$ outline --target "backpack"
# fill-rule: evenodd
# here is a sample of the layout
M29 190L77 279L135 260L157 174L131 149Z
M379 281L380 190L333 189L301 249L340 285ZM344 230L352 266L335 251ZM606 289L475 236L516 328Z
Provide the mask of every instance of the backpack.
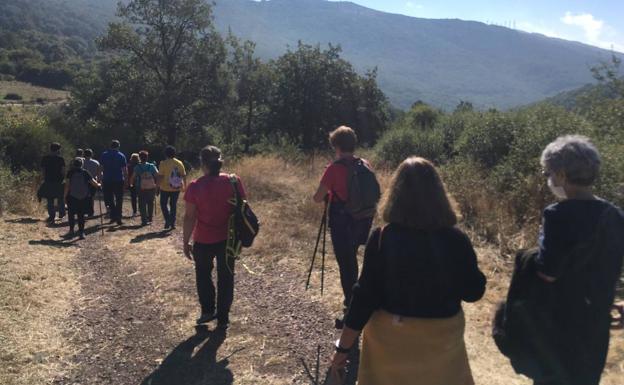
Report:
M226 249L229 255L236 258L240 252L241 247L247 248L252 246L253 242L259 231L259 222L257 217L246 200L242 199L238 187L238 178L233 174L228 176L234 192L234 199L232 202L234 206L234 210L230 217L228 225L228 237Z
M139 176L140 182L140 190L151 190L156 188L156 183L155 178L153 174L149 168L144 167L150 165L146 163L145 165L137 165L135 168L140 166L140 172Z
M347 167L347 180L348 198L345 204L346 211L355 219L371 218L375 215L377 204L379 201L381 194L380 186L378 182L375 174L367 164L361 158L355 158L353 162L343 159L338 159L335 163L343 165Z
M168 182L170 187L175 189L179 189L182 188L183 183L183 179L184 178L180 177L179 172L177 167L174 167L170 175L169 174Z
M84 199L88 197L90 192L88 179L84 171L80 170L75 170L71 175L69 181L70 190L69 191L69 195L79 200Z

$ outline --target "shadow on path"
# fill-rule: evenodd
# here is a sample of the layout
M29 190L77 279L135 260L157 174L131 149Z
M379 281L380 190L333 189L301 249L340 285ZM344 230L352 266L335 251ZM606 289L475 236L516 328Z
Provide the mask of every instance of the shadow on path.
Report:
M171 231L167 230L161 230L163 231L159 231L142 234L137 236L130 241L130 243L139 243L147 240L165 238L171 234Z
M25 218L20 218L8 220L5 220L5 223L18 224L32 224L36 223L41 222L40 220L35 218L29 217L23 217Z
M179 344L164 360L158 368L142 381L141 385L232 385L234 376L228 367L229 362L227 357L220 361L216 360L217 351L226 338L226 333L222 331L198 331L198 333Z
M78 247L77 240L79 239L67 240L42 239L40 240L34 240L28 241L29 245L34 245L49 246L62 248L71 247Z

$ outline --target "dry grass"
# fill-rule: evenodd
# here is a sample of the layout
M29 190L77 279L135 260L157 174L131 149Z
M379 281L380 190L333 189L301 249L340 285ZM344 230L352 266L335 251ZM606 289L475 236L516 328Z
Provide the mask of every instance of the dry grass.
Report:
M28 239L54 237L54 233L36 224L10 224L3 222L0 226L0 244L6 245L0 254L0 288L2 295L0 314L0 383L15 385L48 383L60 369L59 362L70 355L73 349L61 336L65 318L73 300L79 297L76 276L69 264L76 250L26 244ZM262 221L261 234L252 248L244 252L243 261L264 284L258 288L258 296L262 296L265 284L290 277L290 287L303 286L321 216L321 207L310 200L328 158L317 157L302 161L288 161L275 156L260 156L240 160L227 169L240 175L247 188L250 202ZM169 327L162 333L179 341L189 336L197 310L192 265L182 257L180 233L173 238L156 238L139 243L130 243L140 230L105 235L112 240L107 244L119 253L122 263L153 284L154 290L146 300L159 303L165 309ZM497 350L490 336L490 319L496 303L505 297L512 262L501 255L499 249L473 235L473 240L477 249L481 267L488 277L488 289L484 299L475 304L466 305L467 324L466 339L475 379L478 384L497 385L517 385L530 384L528 380L515 374L506 360ZM217 360L229 357L229 368L234 373L234 384L252 384L275 385L300 383L300 373L285 373L282 368L298 360L281 350L284 341L268 339L254 328L254 296L247 298L235 298L232 319L233 326L227 340L219 350ZM326 292L322 298L319 294L319 264L313 275L312 288L300 301L318 304L328 320L340 312L341 292L338 281L338 271L330 250L326 268ZM614 332L611 351L603 385L620 385L624 372L624 332ZM328 329L326 341L305 341L312 344L329 342L338 335ZM378 170L383 186L388 183L390 171ZM184 205L181 201L178 212L182 215Z
M69 93L66 91L58 90L30 85L32 84L16 81L0 81L0 104L17 104L46 103L50 103L61 102L68 99ZM16 101L5 100L4 97L10 93L21 95L22 100Z
M72 269L72 260L77 251L73 248L60 248L36 243L37 240L57 237L57 231L45 228L39 223L26 218L19 218L12 216L4 216L0 225L0 383L8 385L47 384L55 377L61 374L62 363L73 354L74 348L64 338L64 326L74 300L80 296L76 273Z

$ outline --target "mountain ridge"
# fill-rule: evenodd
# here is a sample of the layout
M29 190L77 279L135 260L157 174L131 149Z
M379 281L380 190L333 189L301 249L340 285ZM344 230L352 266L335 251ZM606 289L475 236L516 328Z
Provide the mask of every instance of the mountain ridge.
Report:
M509 108L533 103L594 82L589 69L611 55L610 51L580 43L473 21L457 19L426 19L375 10L347 1L305 0L217 0L214 8L215 24L220 32L226 33L230 28L235 35L257 42L257 54L265 60L273 59L286 52L289 47L295 49L299 40L307 44L326 46L330 43L341 46L344 58L350 61L360 73L377 67L379 85L395 106L405 109L418 99L450 111L461 101L468 101L479 108ZM28 4L44 4L43 25L51 19L75 34L78 28L86 29L83 39L92 37L96 29L104 32L105 21L112 20L115 0L21 0ZM2 37L15 23L0 16L0 59L2 59ZM13 19L20 17L19 6L0 3L0 14L4 7L13 11ZM64 28L59 28L61 40L51 37L47 56L54 53L54 41L63 41ZM91 44L80 42L81 51L89 51ZM74 10L74 16L62 13L68 9ZM28 11L22 7L22 16L28 18ZM32 27L45 32L46 25ZM72 55L74 45L65 49ZM71 17L81 19L72 24ZM49 61L49 66L54 67L55 62Z

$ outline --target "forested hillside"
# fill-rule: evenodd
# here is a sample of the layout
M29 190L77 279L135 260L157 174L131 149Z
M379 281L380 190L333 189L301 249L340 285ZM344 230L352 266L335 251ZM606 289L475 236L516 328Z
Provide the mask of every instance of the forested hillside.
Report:
M257 43L256 53L264 60L273 59L285 53L288 47L295 48L299 42L326 47L330 43L342 46L342 55L361 74L378 67L378 83L393 105L405 109L418 100L450 110L462 100L471 102L478 108L506 108L535 102L584 85L592 81L588 68L611 56L607 51L581 44L479 23L459 20L428 20L379 12L347 2L330 2L322 0L276 0L259 2L248 0L217 1L214 10L215 24L219 32L226 35L229 30L240 37ZM80 65L78 58L90 58L94 52L93 38L104 33L107 22L113 18L116 0L21 0L0 3L0 73L13 75L17 79L55 87L67 85Z
M95 40L104 30L114 13L115 6L113 1L81 0L18 0L18 1L0 1L0 78L11 78L53 88L63 88L70 84L75 73L91 58L96 54Z

